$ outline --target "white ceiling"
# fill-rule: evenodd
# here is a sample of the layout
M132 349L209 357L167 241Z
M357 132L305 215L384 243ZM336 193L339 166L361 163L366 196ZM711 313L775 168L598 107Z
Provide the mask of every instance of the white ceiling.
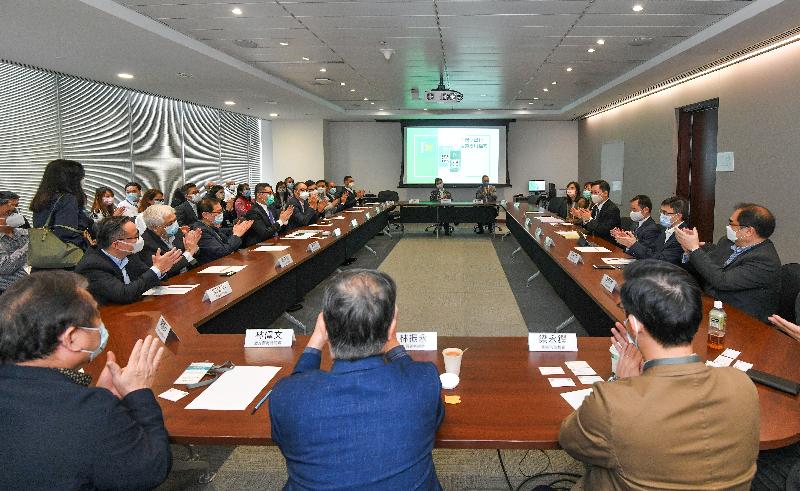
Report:
M795 26L798 0L458 0L284 1L160 0L3 0L0 4L0 54L2 58L218 107L227 99L238 103L229 109L268 118L269 113L278 112L281 118L310 117L349 119L453 113L457 115L568 119L586 112L623 92L628 93ZM437 85L442 61L446 60L446 85L465 94L457 112L410 98L412 87L422 92ZM122 81L114 75L122 70L136 74L135 80ZM390 63L385 60L379 48L394 49ZM317 76L333 80L328 86L313 83ZM639 14L630 8L637 3L645 8ZM178 78L177 72L190 73L192 78ZM235 7L242 9L242 16L230 12Z

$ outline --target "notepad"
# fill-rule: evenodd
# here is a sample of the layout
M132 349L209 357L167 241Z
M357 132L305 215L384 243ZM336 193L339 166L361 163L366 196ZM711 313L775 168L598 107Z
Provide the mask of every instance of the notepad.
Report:
M556 233L562 236L567 239L578 239L580 236L577 232L573 231L557 231Z
M606 264L616 266L620 266L629 264L633 263L636 259L624 258L602 258L602 261Z
M174 295L182 295L187 293L193 289L199 286L199 284L195 284L193 285L167 285L157 286L150 289L143 293L142 295L147 296Z
M561 219L557 217L548 217L544 216L537 218L543 223L553 223L560 224L565 222Z
M579 252L588 253L595 253L612 252L608 249L603 247L576 247L576 248Z
M238 272L246 268L246 265L230 266L218 265L220 266L210 266L198 272L198 273L203 274L220 274L232 272Z
M224 373L187 406L186 409L222 410L244 410L273 378L279 371L281 367L267 366L237 366Z
M265 246L260 246L254 249L253 250L253 251L262 252L277 252L282 251L289 248L289 246L283 245L267 245Z

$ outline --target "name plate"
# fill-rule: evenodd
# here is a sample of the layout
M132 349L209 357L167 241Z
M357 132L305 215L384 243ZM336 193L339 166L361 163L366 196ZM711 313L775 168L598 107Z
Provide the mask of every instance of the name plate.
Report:
M228 281L223 283L209 289L205 292L202 300L205 301L213 302L219 299L232 293L232 288Z
M368 212L366 212L365 215L365 219L367 220L371 219L371 214Z
M524 222L524 226L525 228L529 228L531 224L531 219L527 217L526 218Z
M515 202L513 206L514 206L514 208L518 209L520 206L520 202Z
M310 243L309 243L307 247L307 251L311 253L317 252L320 248L321 247L319 242L318 241L314 241Z
M601 284L609 293L613 293L615 289L616 289L618 285L616 280L611 277L607 274L604 274L601 280Z
M504 206L507 204L507 200L504 199L500 201L500 203L503 207Z
M540 241L542 233L542 231L541 227L537 227L534 234L536 240L539 241Z
M570 251L567 257L568 260L574 264L578 264L583 262L582 256L576 252L574 251Z
M156 324L155 329L156 335L165 345L171 333L177 339L179 339L176 333L172 330L171 326L162 315Z
M446 198L444 198L440 200L440 203L447 204L452 203L452 199Z
M577 337L575 333L529 333L529 351L534 352L550 351L551 352L578 352L577 341Z
M483 200L479 199L473 199L473 204L483 204Z
M376 206L375 209L376 216L378 214L379 214L381 210L380 206Z
M341 236L341 232L340 228L337 228L333 230L333 234L335 237L339 237Z
M420 202L420 200L418 199L409 199L409 204L419 204Z
M291 347L293 343L294 333L293 329L247 329L244 345L245 348L287 347Z
M545 237L544 241L544 245L546 248L550 248L554 246L555 245L553 240L549 237Z
M400 344L404 346L406 350L435 351L438 349L437 344L437 332L402 332L397 334L397 337Z
M278 259L277 263L277 267L281 268L285 268L293 263L293 259L290 254L285 254Z
M358 223L356 219L352 219L351 222L350 221L352 227L355 228L358 226Z

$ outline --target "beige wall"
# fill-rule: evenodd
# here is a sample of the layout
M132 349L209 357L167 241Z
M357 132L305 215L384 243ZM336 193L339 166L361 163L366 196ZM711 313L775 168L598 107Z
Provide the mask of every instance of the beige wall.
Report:
M676 187L677 125L676 108L719 97L718 152L735 152L735 172L718 172L716 182L715 237L722 236L733 206L740 201L750 201L766 205L777 217L777 229L772 238L784 263L800 261L797 239L800 223L796 198L800 183L800 98L797 93L800 82L800 42L781 48L582 121L579 125L579 173L582 181L598 177L600 172L600 154L603 143L618 140L625 142L625 159L623 200L640 193L648 194L655 203L674 193Z
M272 174L275 180L283 179L289 175L296 180L317 179L323 176L324 168L323 120L273 120L271 125L273 160L272 165Z

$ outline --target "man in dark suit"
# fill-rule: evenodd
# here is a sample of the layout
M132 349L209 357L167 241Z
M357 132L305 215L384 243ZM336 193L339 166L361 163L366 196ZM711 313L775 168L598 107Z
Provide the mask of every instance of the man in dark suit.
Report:
M776 312L780 293L780 275L781 263L773 243L769 239L775 228L775 218L767 208L754 204L747 203L738 205L730 217L725 236L715 245L701 246L696 229L677 231L677 239L688 254L688 261L703 284L706 293L718 300L730 304L763 321Z
M680 264L683 253L683 249L677 241L674 230L688 227L685 221L689 204L686 199L678 196L673 196L661 202L659 224L655 224L651 219L652 226L646 229L651 238L640 238L635 233L618 231L613 234L619 244L625 247L625 251L638 259L656 259L669 262L676 265Z
M260 183L255 185L255 202L245 216L245 219L253 221L253 225L243 238L243 246L248 247L276 236L281 232L286 230L288 225L289 220L293 213L294 209L292 206L288 206L285 210L281 211L273 206L275 200L272 187L268 184Z
M200 264L204 264L228 255L239 249L242 244L242 238L252 226L253 220L245 220L234 224L232 228L227 229L220 228L223 221L223 211L222 206L218 200L210 198L203 198L197 206L200 219L193 225L193 229L198 229L203 231L198 243L199 249L195 257Z
M180 249L173 249L162 253L158 251L152 257L152 266L148 268L141 260L137 254L143 250L144 240L140 237L134 222L128 216L113 217L104 218L97 226L97 247L88 249L74 270L89 280L89 290L100 305L109 303L126 304L139 300L144 292L159 284L166 274L182 258Z
M291 376L281 379L275 386L269 403L272 437L286 458L289 477L285 489L440 489L432 458L435 434L444 417L444 409L440 396L441 386L436 366L428 362L414 362L396 340L396 284L387 274L378 271L353 269L340 274L327 286L315 329ZM328 345L334 361L330 372L320 370L321 352Z
M194 183L188 183L183 187L186 200L175 208L176 215L179 226L190 226L199 220L197 209L197 205L202 197Z
M591 197L593 205L590 210L576 209L576 213L583 221L583 225L589 233L607 240L613 243L614 241L610 230L621 227L620 211L616 204L609 199L610 186L607 181L601 180L592 183L592 195Z
M338 193L337 197L341 200L339 206L340 210L351 208L356 205L358 192L355 189L355 180L349 175L344 178L342 190Z
M324 202L320 202L316 193L313 194L309 193L307 185L303 182L295 183L294 195L287 200L287 204L293 207L293 212L289 221L289 229L293 229L309 225L316 222L324 210Z
M86 288L86 280L75 273L51 270L32 274L15 282L0 298L0 330L3 334L0 350L0 453L3 457L0 475L0 489L155 489L166 479L171 466L171 451L162 413L151 388L163 351L162 343L150 336L135 345L124 370L119 367L112 352L108 352L95 387L90 387L92 376L80 370L101 355L109 337L96 306Z
M139 254L140 259L148 266L152 266L152 257L159 250L167 251L176 248L182 251L182 256L167 273L166 277L171 277L189 270L198 264L194 257L199 249L198 242L202 234L201 229L189 230L185 235L178 226L174 209L166 205L151 205L142 214L146 229L142 236L144 243L143 249Z

